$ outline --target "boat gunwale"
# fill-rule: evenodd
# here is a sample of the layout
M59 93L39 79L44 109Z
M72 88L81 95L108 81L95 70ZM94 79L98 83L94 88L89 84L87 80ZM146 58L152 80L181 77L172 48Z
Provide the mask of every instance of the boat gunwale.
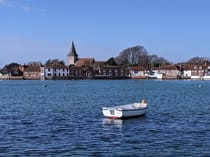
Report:
M147 109L147 104L146 107L132 108L124 108L122 107L126 105L120 105L122 106L108 107L102 107L102 110L111 110L124 111L132 111L145 110ZM133 104L129 104L126 106L131 105Z

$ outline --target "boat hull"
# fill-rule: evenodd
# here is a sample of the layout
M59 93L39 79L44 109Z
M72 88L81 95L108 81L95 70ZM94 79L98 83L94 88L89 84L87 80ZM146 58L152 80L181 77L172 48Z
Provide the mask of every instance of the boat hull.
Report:
M210 76L208 75L202 77L204 78L202 79L206 80L210 80Z
M103 107L102 110L104 116L108 118L127 118L141 116L145 114L146 113L147 105L144 105L144 107L141 107L137 108L131 104L129 105L120 106L114 107Z

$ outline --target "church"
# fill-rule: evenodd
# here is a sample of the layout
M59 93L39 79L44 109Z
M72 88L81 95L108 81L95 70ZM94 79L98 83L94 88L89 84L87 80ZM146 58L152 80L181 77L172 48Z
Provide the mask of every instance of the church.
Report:
M74 43L75 42L72 42L70 50L67 56L67 67L69 67L69 78L72 79L92 79L93 77L93 72L94 74L93 68L94 62L95 64L95 59L93 58L79 58L78 53L77 55L76 49Z
M107 65L105 61L95 61L95 59L93 58L79 58L75 47L74 42L72 42L70 50L67 56L67 67L69 67L69 79L123 79L127 78L128 75L126 70L124 67L120 66Z
M67 60L66 65L62 64L52 64L45 66L42 74L44 79L123 79L127 78L127 72L125 68L121 66L115 66L107 64L105 61L97 61L96 62L94 58L79 58L79 56L77 52L75 47L74 42L72 42L70 48L70 50L67 55Z

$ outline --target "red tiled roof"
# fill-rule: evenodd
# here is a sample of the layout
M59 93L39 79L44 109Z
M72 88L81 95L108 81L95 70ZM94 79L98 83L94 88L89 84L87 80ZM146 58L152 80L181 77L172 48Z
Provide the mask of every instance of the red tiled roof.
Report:
M161 66L157 69L162 70L178 70L176 65L163 65L165 66Z
M40 72L41 71L40 66L28 66L24 68L24 71L27 72Z
M84 65L92 65L94 62L94 58L81 58L80 60L79 58L75 64L75 66L80 67Z
M68 68L64 65L60 64L56 64L54 65L48 65L44 68L48 68L59 69L64 69Z
M185 64L187 65L183 65L182 69L183 67L183 70L192 70L194 66L193 65L189 65Z
M104 65L105 63L105 61L95 61L94 64L99 65Z
M141 66L135 66L130 68L132 69L130 70L137 71L144 71L144 68Z
M150 69L154 70L158 70L160 68L158 67L153 67Z

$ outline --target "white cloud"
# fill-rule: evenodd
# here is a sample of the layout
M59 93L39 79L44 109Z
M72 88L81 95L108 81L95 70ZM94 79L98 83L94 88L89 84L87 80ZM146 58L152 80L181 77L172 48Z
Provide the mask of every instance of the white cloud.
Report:
M0 7L4 7L16 9L20 9L24 11L33 11L31 10L41 12L47 12L47 9L46 9L40 8L42 9L38 8L33 8L32 6L18 3L18 0L17 2L13 1L14 2L7 0L0 0Z
M33 11L31 10L41 12L47 12L48 10L44 8L43 10L43 8L39 9L41 8L34 8L31 6L22 4L22 5L18 3L17 3L14 1L12 2L8 0L0 0L0 7L5 7L9 8L20 9L24 11Z
M12 2L8 0L0 0L0 7L4 7L17 9L21 9L25 11L29 11L33 9L31 8L33 7L24 5L19 5L19 4L13 1L14 2Z
M30 6L23 6L22 9L26 11L28 11L32 10L32 7Z
M0 7L11 7L11 4L6 0L0 0Z

